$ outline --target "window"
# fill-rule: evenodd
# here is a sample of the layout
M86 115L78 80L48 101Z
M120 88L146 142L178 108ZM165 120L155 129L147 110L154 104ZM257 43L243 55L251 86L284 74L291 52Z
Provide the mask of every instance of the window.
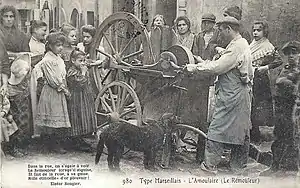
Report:
M92 11L87 11L87 24L89 25L93 25L94 27L94 12Z
M20 21L19 24L20 24L19 26L22 31L26 33L29 31L30 21L29 22L30 18L30 10L23 9L19 9L18 11L19 13L19 17Z
M71 18L70 22L71 20L71 25L72 25L76 28L78 28L79 24L79 14L77 9L75 8L74 8L71 15Z

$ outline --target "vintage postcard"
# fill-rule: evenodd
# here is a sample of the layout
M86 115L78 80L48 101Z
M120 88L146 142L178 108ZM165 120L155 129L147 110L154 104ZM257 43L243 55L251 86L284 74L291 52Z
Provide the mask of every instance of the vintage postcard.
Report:
M283 0L73 0L0 0L0 68L1 174L0 178L1 188L66 188L121 187L249 187L300 188L300 92L299 88L300 80L300 1Z

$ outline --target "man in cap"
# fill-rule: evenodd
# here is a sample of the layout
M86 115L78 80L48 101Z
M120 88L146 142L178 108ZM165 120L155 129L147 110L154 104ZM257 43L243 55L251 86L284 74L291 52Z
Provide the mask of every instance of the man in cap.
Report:
M217 31L214 27L216 22L216 16L210 13L205 13L202 17L201 28L201 32L196 35L194 41L192 49L193 54L200 57L205 60L208 59L208 60L212 60L214 55L216 54L215 49L216 45L211 42L211 40L212 42L216 36L217 38L218 29ZM204 158L204 154L205 140L202 136L199 135L198 140L198 146L197 151L196 160L200 162L205 159ZM208 85L203 85L205 91L206 90L210 91L208 95L214 95L213 90L214 81L215 77L211 76L208 81ZM212 111L210 107L212 106L211 102L212 96L208 96L209 100L208 111ZM203 127L201 131L207 131L207 127ZM210 120L210 112L209 114L208 123ZM211 85L211 90L210 88Z
M235 18L240 22L242 17L242 10L237 6L231 6L233 7L226 8L223 15L225 17L229 16ZM226 48L229 42L228 40L222 39L220 37L218 32L214 38L210 42L216 46L223 48ZM245 29L241 23L240 23L239 32L241 34L242 38L245 38L249 44L252 42L250 33ZM220 52L216 50L216 53L218 53Z
M259 175L264 176L275 175L279 175L283 172L290 173L295 176L298 170L299 160L299 138L297 141L296 136L299 136L299 113L298 109L300 105L295 104L299 101L300 66L299 68L300 48L300 42L296 41L292 41L285 44L282 49L283 53L287 56L288 62L283 68L281 72L276 81L275 108L275 122L274 133L275 139L272 144L271 148L273 155L273 161L271 167Z
M230 162L230 166L233 171L239 171L247 164L249 145L249 136L251 123L250 118L251 99L250 95L251 89L251 84L253 77L253 72L251 62L251 54L248 42L239 34L239 24L238 20L232 17L225 17L217 23L221 37L226 40L230 41L218 60L204 60L200 57L194 57L199 64L191 64L187 65L187 71L192 72L196 72L203 74L218 75L218 80L216 83L216 100L215 109L212 120L208 129L207 139L205 149L205 157L204 161L201 165L202 170L212 173L217 173L217 166L222 160L222 154L231 155Z
M223 15L225 16L223 17L230 16L235 18L239 21L241 21L242 17L242 10L237 6L231 6L233 7L226 8ZM246 39L249 44L252 42L250 33L244 28L242 24L240 24L240 33L242 37Z
M201 31L198 35L196 35L192 49L193 54L199 56L205 60L207 59L212 60L212 57L213 59L215 49L214 48L215 46L210 43L211 40L214 35L215 31L214 26L216 22L216 16L210 13L207 13L202 16Z

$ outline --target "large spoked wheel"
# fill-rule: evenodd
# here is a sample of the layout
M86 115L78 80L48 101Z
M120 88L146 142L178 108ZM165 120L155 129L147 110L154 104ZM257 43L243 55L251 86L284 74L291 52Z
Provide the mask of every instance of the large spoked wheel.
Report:
M154 59L149 37L146 28L140 20L134 15L130 13L126 12L119 12L114 14L113 14L106 18L99 27L95 35L95 41L90 52L92 58L96 59L97 55L97 51L94 49L98 49L99 45L103 45L107 47L105 51L109 56L114 58L119 65L123 62L131 63L135 59L141 58L139 55L143 53L142 57L143 64L154 64Z
M103 127L107 125L111 122L125 122L134 124L138 126L142 125L142 112L140 102L137 95L133 89L127 83L120 81L114 81L103 88L98 95L95 102L96 115L97 119L97 125L98 129Z

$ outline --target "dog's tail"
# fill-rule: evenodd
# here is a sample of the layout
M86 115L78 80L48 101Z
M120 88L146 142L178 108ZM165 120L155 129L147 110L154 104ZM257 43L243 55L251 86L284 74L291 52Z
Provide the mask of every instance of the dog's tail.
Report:
M105 140L103 135L101 136L100 137L97 147L97 152L95 158L95 164L98 164L101 156L103 152L104 146L104 140Z

